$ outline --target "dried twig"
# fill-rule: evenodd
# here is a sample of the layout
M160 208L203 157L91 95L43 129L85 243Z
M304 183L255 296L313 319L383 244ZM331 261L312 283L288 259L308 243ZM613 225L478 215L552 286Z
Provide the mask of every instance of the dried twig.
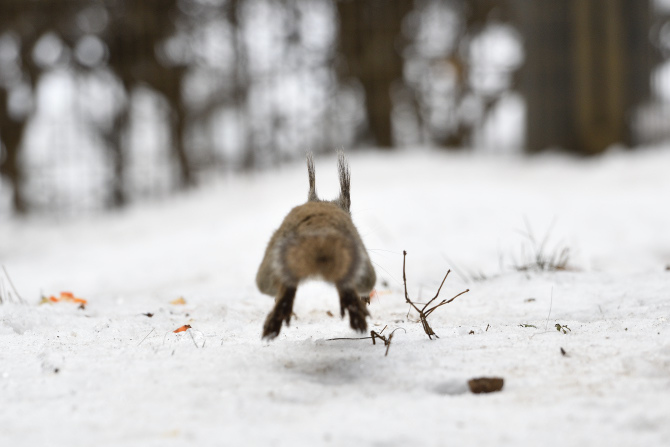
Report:
M149 336L150 335L155 331L155 328L152 328L152 329L138 344L139 347Z
M393 336L396 331L400 329L406 332L406 330L400 327L393 330L388 336L382 335L387 326L385 326L379 333L373 330L369 333L372 334L368 337L344 337L328 339L328 341L341 340L355 340L372 339L373 345L376 345L376 339L380 339L384 342L384 346L386 346L385 356L387 356L389 351Z
M386 325L379 334L374 331L371 331L372 341L373 341L373 345L376 344L375 338L377 338L381 339L386 347L385 356L387 356L389 351L392 339L394 334L396 330L402 329L406 334L406 330L403 328L397 328L392 331L389 335L388 337L381 335L385 328L386 329Z
M452 270L448 270L439 287L435 296L431 299L420 309L416 305L408 296L406 276L405 261L407 252L403 250L403 279L406 302L412 306L418 313L424 330L432 341L432 336L439 338L427 322L427 318L438 308L453 301L460 296L470 291L467 289L448 300L443 300L439 303L431 308L427 309L438 297L442 287L450 273Z

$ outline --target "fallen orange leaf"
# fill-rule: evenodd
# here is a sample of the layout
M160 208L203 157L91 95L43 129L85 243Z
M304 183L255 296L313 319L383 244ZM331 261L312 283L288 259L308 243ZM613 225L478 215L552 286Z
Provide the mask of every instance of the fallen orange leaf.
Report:
M391 294L391 291L389 290L383 290L379 291L375 289L373 289L369 294L369 298L371 302L374 299L379 299L380 297L380 295L384 295Z
M87 300L80 298L76 298L72 292L61 292L61 294L57 297L53 295L47 298L45 297L42 298L41 304L47 302L57 303L60 302L67 302L78 303L82 305L87 305Z
M191 326L187 324L188 325L184 325L173 331L173 333L176 333L183 332L191 328Z
M170 304L177 305L184 305L186 304L186 300L182 297L180 297L171 301L170 300Z

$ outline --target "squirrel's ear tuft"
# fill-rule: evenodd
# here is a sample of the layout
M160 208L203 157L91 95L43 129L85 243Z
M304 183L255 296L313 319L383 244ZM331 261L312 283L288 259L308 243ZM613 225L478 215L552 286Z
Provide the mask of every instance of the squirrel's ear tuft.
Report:
M340 185L340 195L337 201L340 207L345 211L350 212L350 171L343 151L338 151L338 169Z
M315 182L315 171L313 157L312 153L308 152L306 156L307 165L308 171L309 184L308 201L319 201L316 191Z

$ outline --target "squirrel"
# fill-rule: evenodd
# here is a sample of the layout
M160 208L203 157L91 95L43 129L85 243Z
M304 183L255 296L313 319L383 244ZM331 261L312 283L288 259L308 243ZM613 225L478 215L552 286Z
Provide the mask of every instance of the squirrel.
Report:
M256 277L257 286L262 293L275 297L275 304L265 321L263 328L263 338L274 339L280 332L283 322L289 326L297 287L303 279L318 278L335 285L339 295L341 318L347 310L351 328L360 332L367 331L366 318L369 314L365 302L369 302L369 295L376 281L376 275L365 246L351 218L350 205L350 170L344 155L341 151L338 155L338 167L340 187L340 194L337 199L330 201L318 199L316 191L314 162L311 153L307 154L309 189L307 202L292 209L270 239Z

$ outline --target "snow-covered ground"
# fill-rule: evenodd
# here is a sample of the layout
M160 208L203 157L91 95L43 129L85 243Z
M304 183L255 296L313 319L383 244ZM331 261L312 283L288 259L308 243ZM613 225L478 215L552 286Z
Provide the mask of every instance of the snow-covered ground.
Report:
M116 214L58 222L38 220L0 222L0 259L27 305L0 304L0 446L211 445L537 445L568 446L668 445L670 438L670 246L670 150L650 149L579 161L554 155L523 159L419 151L384 154L376 152L351 153L353 217L378 268L377 295L370 306L372 330L396 330L388 355L369 340L328 340L337 337L358 337L339 316L336 291L323 283L308 283L297 292L294 323L270 343L260 340L262 322L274 302L255 289L254 279L266 242L287 211L307 198L307 176L302 162L264 173L234 176L168 202L140 206ZM430 341L404 301L402 286L402 250L407 250L408 293L419 302L433 295L448 267L453 269L440 295L446 299L467 288L472 291L434 312L428 319L440 339ZM529 231L540 242L548 232L544 255L551 257L569 248L568 271L516 271L533 261ZM322 197L337 194L335 158L317 158L317 186ZM505 378L502 392L476 395L468 392L467 380L484 376ZM56 295L65 290L88 300L85 310L68 303L38 305L41 295ZM180 333L171 332L186 323L193 329ZM169 303L182 296L186 305ZM555 325L568 326L564 335Z

